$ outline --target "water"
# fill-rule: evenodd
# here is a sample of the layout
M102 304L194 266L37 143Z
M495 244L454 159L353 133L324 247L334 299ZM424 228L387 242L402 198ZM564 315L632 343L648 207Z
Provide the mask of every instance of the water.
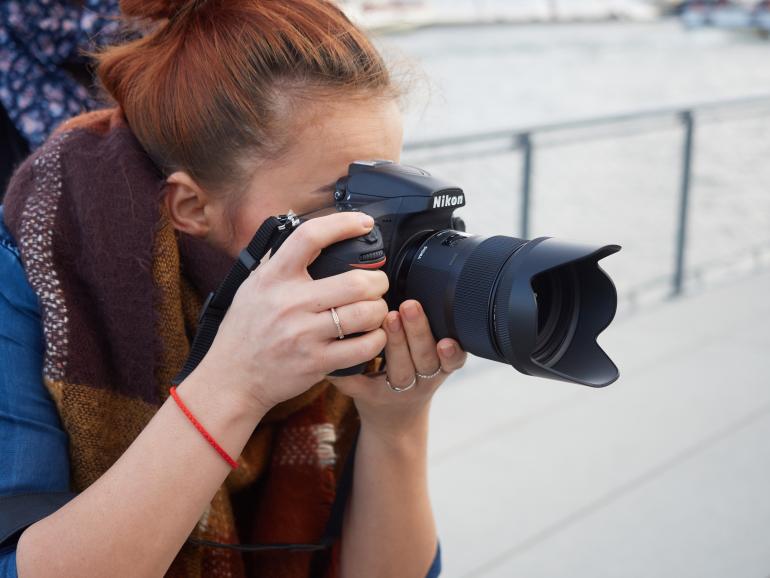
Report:
M714 30L684 31L675 20L651 23L612 23L436 28L383 37L378 40L391 61L411 71L405 123L406 141L614 114L770 93L770 44L749 35ZM625 250L602 263L617 282L620 293L632 300L649 280L670 278L673 263L681 169L682 129L675 121L643 123L630 132L610 130L595 140L597 130L571 131L536 141L534 163L532 237L544 235L601 243L620 243ZM770 106L760 116L722 122L697 123L687 261L691 277L725 276L770 261L770 162ZM463 186L470 204L464 211L469 230L485 234L518 234L520 163L519 153L508 151L440 162L434 154L414 151L403 158Z

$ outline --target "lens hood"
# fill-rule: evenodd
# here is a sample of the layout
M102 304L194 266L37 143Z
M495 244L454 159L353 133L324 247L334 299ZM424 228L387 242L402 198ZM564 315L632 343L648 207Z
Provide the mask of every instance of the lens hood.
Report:
M598 264L599 260L620 250L618 245L595 245L576 243L549 237L540 237L526 243L511 255L503 267L495 293L492 316L493 332L500 355L516 369L524 374L561 380L596 387L604 387L615 381L619 376L618 369L596 341L597 336L610 324L616 312L617 294L613 282ZM538 343L540 307L561 308L557 313L562 330L554 332L550 343L545 347ZM533 280L544 275L567 280L549 294L538 297L533 288ZM537 354L545 349L549 354ZM548 302L558 300L560 305Z

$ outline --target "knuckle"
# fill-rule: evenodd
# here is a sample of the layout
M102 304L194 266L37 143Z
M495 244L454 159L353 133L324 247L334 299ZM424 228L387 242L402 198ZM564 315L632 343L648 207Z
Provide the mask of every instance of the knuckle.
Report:
M378 298L382 296L387 292L388 286L388 277L383 271L365 271L370 288L370 298Z
M359 327L364 324L368 321L368 313L367 309L366 302L357 302L350 305L349 308L350 319L355 327Z
M376 301L366 301L361 303L361 311L362 321L369 325L379 326L379 325L384 317L382 306Z
M298 228L293 235L300 244L306 245L317 246L319 235L317 230L319 226L312 221L308 221Z
M366 329L373 330L381 326L387 313L387 308L383 308L378 301L369 301L364 303L364 307L365 313L362 321L365 325Z
M310 348L311 348L314 341L315 335L314 327L309 324L305 324L290 334L290 339L296 351L301 355L307 354Z
M389 311L388 305L385 300L381 298L374 302L375 312L375 316L378 321L378 325L382 323L385 319Z
M249 274L249 275L237 290L236 297L245 293L254 293L266 285L266 281L270 278L266 273L264 267L260 266Z
M353 211L344 211L330 215L330 220L333 219L336 226L349 227L357 231L361 228L360 219L361 212Z
M380 295L384 294L389 288L389 279L386 273L380 270L372 271L372 277L376 280Z
M357 361L362 362L371 359L381 350L377 348L378 341L374 335L369 334L366 336L358 340L355 353Z
M371 337L368 344L369 348L367 352L368 358L370 359L378 355L385 345L387 340L387 337L384 330L377 328L370 333Z
M365 303L365 322L368 329L372 330L380 326L382 322L380 314L380 306L375 302L369 301Z
M276 347L280 350L296 352L302 347L304 335L300 332L294 330L290 323L279 323L274 329L274 339Z
M365 271L356 270L350 281L351 281L351 287L355 295L362 299L366 298L371 292L371 286L370 279Z
M293 315L296 306L293 302L284 299L280 301L275 305L275 309L276 317L281 320L284 321L284 327L288 325L285 321Z
M361 339L356 348L356 356L358 360L362 361L370 356L371 346L369 340Z

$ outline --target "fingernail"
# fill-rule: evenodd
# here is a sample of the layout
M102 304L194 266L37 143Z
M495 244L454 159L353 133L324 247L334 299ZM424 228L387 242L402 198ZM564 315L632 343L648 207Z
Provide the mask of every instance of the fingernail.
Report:
M362 213L360 216L360 221L363 227L367 229L371 229L373 227L374 221L374 220L370 215Z
M409 303L403 307L403 312L408 321L414 321L418 319L419 313L419 306L415 303Z
M444 343L446 344L442 344L440 348L443 354L448 357L454 355L456 351L456 348L454 344L450 343Z

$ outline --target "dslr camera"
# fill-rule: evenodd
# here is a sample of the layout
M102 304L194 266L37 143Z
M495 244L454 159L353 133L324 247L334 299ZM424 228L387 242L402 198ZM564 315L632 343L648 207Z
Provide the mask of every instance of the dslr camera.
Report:
M597 336L610 324L616 312L617 296L614 284L597 262L621 249L619 245L580 244L545 236L530 240L499 235L486 237L467 233L462 221L453 212L466 204L466 194L458 186L436 179L425 170L388 161L376 160L350 163L348 174L337 182L332 207L303 217L312 218L330 211L363 211L376 219L374 229L365 236L339 242L325 249L308 269L313 278L327 277L355 268L381 268L388 276L391 285L385 298L391 310L407 299L417 299L423 306L435 338L452 337L470 354L510 365L523 374L561 380L596 387L607 386L619 377L618 369L596 342ZM333 375L346 375L362 371L364 365L340 370Z

